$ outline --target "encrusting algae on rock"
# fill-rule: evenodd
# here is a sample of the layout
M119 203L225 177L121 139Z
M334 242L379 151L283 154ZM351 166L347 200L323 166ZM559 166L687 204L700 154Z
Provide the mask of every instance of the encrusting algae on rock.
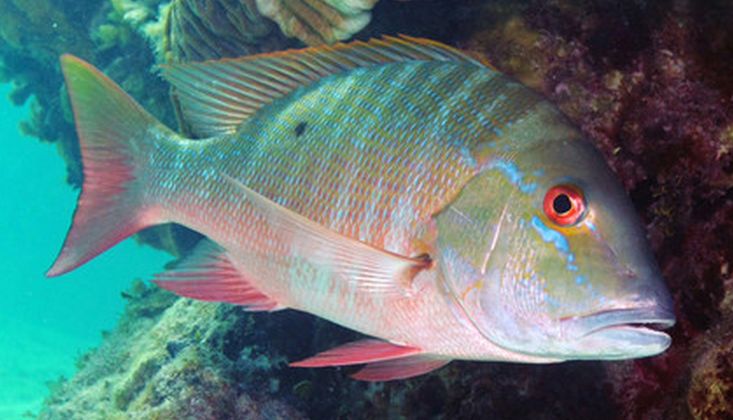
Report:
M278 365L277 358L246 358L246 348L229 349L234 346L230 341L231 331L250 337L252 328L234 308L176 299L170 294L146 287L139 283L128 295L130 303L117 328L108 335L100 348L84 357L74 378L55 385L56 393L46 403L46 407L39 415L40 419L82 418L87 419L157 419L190 418L202 419L277 418L300 419L305 417L295 408L276 396L267 379L273 368ZM243 382L251 385L246 389L242 387ZM82 387L85 392L75 392Z
M721 321L719 325L700 338L696 344L697 349L693 353L694 364L691 370L690 386L687 395L687 403L689 411L695 419L720 419L733 417L733 355L733 319L728 311L728 318Z

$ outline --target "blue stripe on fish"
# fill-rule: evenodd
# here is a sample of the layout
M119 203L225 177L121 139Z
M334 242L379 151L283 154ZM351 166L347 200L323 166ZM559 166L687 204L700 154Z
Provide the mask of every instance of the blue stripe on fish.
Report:
M537 231L545 242L554 244L557 250L567 255L572 255L570 252L570 248L568 242L563 234L545 225L537 216L533 216L531 222L532 227Z
M504 160L493 160L488 165L488 169L496 169L502 172L512 184L518 187L523 193L529 194L535 191L538 187L536 183L526 182L524 180L524 174L515 164Z

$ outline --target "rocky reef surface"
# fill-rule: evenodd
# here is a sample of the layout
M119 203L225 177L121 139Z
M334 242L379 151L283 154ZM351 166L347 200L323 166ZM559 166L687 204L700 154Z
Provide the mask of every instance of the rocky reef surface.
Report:
M629 192L649 234L656 255L675 299L678 324L672 329L673 345L665 354L649 359L608 363L589 362L544 366L457 362L424 377L381 384L367 384L348 379L349 369L289 369L285 361L298 359L354 338L355 334L301 313L249 314L236 307L176 299L165 292L138 284L127 294L129 305L116 330L106 334L102 346L81 358L77 375L56 384L40 418L371 418L376 417L437 418L571 418L710 419L733 417L733 92L733 4L725 0L696 1L514 0L382 0L373 7L371 23L356 37L401 33L437 39L487 56L493 64L549 98L601 149ZM69 165L69 183L79 186L81 175L78 148L56 59L60 53L72 52L96 64L155 115L174 128L177 121L167 88L151 68L165 57L158 48L167 31L160 23L167 5L158 0L10 1L0 4L0 79L16 85L10 100L17 104L32 101L32 113L22 127L42 141L55 142ZM181 228L162 227L137 235L140 240L182 256L199 237ZM269 43L265 51L299 44L279 33L277 21L260 26ZM206 4L231 7L234 1L210 1Z

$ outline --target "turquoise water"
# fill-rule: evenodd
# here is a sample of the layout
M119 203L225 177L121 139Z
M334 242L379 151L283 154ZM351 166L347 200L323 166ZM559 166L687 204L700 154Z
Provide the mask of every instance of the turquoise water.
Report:
M3 145L0 155L0 268L0 420L23 418L26 413L37 413L48 390L46 383L73 374L75 361L79 354L100 342L101 331L113 327L124 305L119 292L128 288L134 278L148 278L170 259L168 255L128 240L75 271L59 278L46 279L44 273L56 256L70 222L78 192L65 183L65 166L54 145L40 143L34 138L23 136L18 129L19 121L28 115L28 109L13 107L7 98L11 86L0 85L0 130Z

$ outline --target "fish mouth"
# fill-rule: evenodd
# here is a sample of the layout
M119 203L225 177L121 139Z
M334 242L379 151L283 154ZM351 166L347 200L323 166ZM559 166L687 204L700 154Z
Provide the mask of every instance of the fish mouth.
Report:
M641 307L635 308L606 310L579 317L568 318L563 322L568 322L579 335L578 340L587 344L588 349L593 348L596 352L596 358L611 360L644 357L655 355L661 353L671 345L671 338L667 333L660 331L672 327L675 323L675 318L672 311L661 307Z
M675 318L673 313L669 310L651 307L650 308L615 309L598 312L593 314L573 319L571 320L583 331L583 336L594 334L604 330L611 329L622 328L653 331L658 333L662 330L670 328L675 324Z

